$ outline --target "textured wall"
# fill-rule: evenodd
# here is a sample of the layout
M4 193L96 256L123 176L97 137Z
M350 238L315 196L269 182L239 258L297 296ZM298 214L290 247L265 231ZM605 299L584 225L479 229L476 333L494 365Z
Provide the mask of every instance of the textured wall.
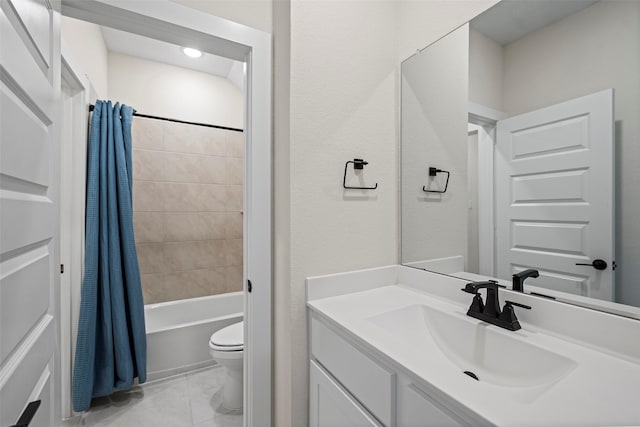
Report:
M98 96L104 98L108 96L108 52L99 26L98 25L68 17L62 16L61 23L61 34L63 42L63 47L68 48L74 60L87 76Z
M108 56L109 60L109 69L108 78L110 99L119 101L132 106L142 113L194 122L209 123L228 127L243 128L244 118L244 100L242 91L230 81L225 78L197 71L126 55L110 52Z
M242 255L243 133L135 117L133 119L134 225L144 296L146 304L238 291L242 289Z
M471 27L469 33L469 101L491 108L498 111L504 111L503 100L503 68L504 64L503 57L503 48L493 40L485 36Z
M254 28L267 32L272 32L272 10L273 6L276 2L272 0L171 0L177 3L199 10L212 15L226 19Z
M397 199L395 73L397 65L395 40L393 36L395 9L394 2L349 2L300 1L291 3L290 169L291 239L290 328L279 333L289 334L291 342L292 387L291 426L305 426L308 421L308 364L305 303L305 278L309 276L397 263ZM360 174L365 185L379 184L377 191L343 190L342 181L345 162L356 157L363 158L370 163ZM350 169L350 177L355 184L358 180Z

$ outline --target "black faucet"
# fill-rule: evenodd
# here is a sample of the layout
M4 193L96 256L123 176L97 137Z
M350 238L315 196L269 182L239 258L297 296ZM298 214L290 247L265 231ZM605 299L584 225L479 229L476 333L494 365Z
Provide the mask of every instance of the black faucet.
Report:
M513 306L516 306L527 309L532 309L529 306L509 301L505 301L504 309L500 309L499 294L499 288L505 286L499 285L496 281L491 280L487 281L469 283L461 290L474 295L472 303L467 312L467 315L494 325L513 331L521 329L519 322L515 314ZM480 289L487 289L486 305L483 301L479 292Z
M512 275L512 291L523 292L524 290L523 288L525 279L530 277L535 278L539 277L539 272L534 269L528 269Z

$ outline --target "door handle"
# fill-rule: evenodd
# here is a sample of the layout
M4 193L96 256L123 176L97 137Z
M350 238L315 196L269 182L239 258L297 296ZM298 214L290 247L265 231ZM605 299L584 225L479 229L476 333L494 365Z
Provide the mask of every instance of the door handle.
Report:
M28 427L33 418L37 411L41 403L40 399L29 403L23 412L18 420L15 425L10 427Z
M608 266L607 262L601 259L596 259L589 263L576 263L576 265L585 266L590 266L596 269L597 270L605 270Z

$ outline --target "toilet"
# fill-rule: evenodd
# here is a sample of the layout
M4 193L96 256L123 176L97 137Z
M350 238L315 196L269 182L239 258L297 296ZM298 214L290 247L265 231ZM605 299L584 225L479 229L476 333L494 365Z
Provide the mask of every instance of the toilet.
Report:
M225 381L223 387L223 400L222 404L226 409L233 410L241 410L243 406L243 347L244 349L243 330L244 322L242 321L221 329L212 334L209 342L210 354L215 361L225 368L226 372Z

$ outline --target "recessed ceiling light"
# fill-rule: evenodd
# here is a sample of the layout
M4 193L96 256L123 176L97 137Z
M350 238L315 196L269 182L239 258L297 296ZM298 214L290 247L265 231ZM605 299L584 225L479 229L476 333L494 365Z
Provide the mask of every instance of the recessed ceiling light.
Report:
M198 58L202 56L202 52L199 50L192 48L186 47L182 49L182 50L184 54L192 58Z

